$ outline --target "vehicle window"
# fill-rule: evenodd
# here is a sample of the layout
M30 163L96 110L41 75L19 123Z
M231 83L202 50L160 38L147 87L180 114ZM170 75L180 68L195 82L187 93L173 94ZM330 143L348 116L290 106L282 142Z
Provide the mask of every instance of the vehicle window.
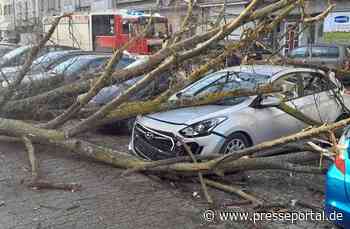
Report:
M214 72L216 73L211 73L204 77L200 80L196 82L195 82L184 89L182 93L182 96L192 96L198 91L202 88L214 82L224 76L225 72Z
M208 82L208 78L206 81L200 82L201 88L194 92L193 96L197 96L199 97L204 96L207 94L233 91L239 89L253 89L262 84L266 83L270 77L268 76L256 74L241 72L220 72L220 78L208 84L204 85L203 86L203 82ZM234 97L230 98L227 98L219 102L219 104L224 105L234 105L242 102L248 97ZM213 76L216 78L216 75Z
M195 93L195 96L201 96L205 94L215 93L232 91L237 89L240 87L240 83L237 80L235 76L230 74L231 73L227 72L226 75L213 83L203 88Z
M279 98L283 101L287 101L295 99L301 96L302 96L301 90L300 89L302 86L302 78L296 74L294 73L295 74L290 74L283 76L275 81L273 84L277 87L281 87L283 91L278 93L274 93L273 95Z
M122 33L125 34L129 34L130 30L129 22L125 20L123 20L122 25Z
M147 38L164 38L166 37L168 33L167 24L165 21L159 20L156 18L155 18L150 26L150 28L146 35ZM148 23L150 19L149 17L142 17L139 22L138 24L134 24L134 28L136 28L136 32L139 33L145 30L148 25Z
M339 56L339 48L337 47L311 47L310 50L311 48L312 57L325 58L338 58Z
M305 96L315 94L323 91L327 91L331 89L337 87L331 82L324 78L326 77L322 75L317 73L299 73L302 75L303 79L303 96Z
M123 58L113 67L116 69L120 69L124 68L129 65L135 61L134 59L127 58Z
M84 58L84 56L76 56L65 61L55 67L52 71L57 74L72 75L76 73L77 73L89 63L90 59L88 58Z
M63 55L64 57L64 53L58 52L51 52L49 53L44 55L40 57L35 60L34 61L32 65L32 70L34 71L38 71L46 69L52 64L52 62L58 61Z
M115 20L113 15L96 15L98 16L93 16L92 21L93 19L93 24L96 25L93 32L98 36L106 36L115 35Z
M91 73L93 73L94 72L106 62L107 58L97 58L99 59L95 59L90 62L87 69L84 71Z
M297 48L291 51L291 53L289 55L290 58L304 58L308 56L308 54L307 47L301 47Z
M17 48L4 55L3 58L10 59L15 58L15 57L20 55L30 50L30 46L24 46Z
M236 89L238 88L251 89L261 84L265 84L269 80L270 76L257 74L258 73L232 72L217 72L209 74L200 80L190 85L186 88L182 90L181 96L185 97L192 96L200 96L209 93L224 92Z

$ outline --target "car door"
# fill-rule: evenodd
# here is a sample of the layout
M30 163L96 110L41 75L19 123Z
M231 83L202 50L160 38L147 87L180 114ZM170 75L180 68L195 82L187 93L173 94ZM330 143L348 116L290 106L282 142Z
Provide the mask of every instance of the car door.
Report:
M341 112L341 107L338 103L336 99L334 94L339 90L335 84L331 81L327 80L326 76L320 73L314 72L301 72L300 75L303 79L303 85L301 93L302 93L301 110L304 114L317 121L323 123L329 123L333 122L340 116Z
M257 120L256 124L256 128L263 131L259 131L260 135L256 136L257 141L260 142L277 138L295 133L301 130L303 125L302 125L301 121L292 116L288 114L282 110L276 107L264 107L254 109L254 115ZM266 100L270 96L275 97L284 102L295 109L300 109L301 105L300 90L301 85L301 81L297 77L296 73L292 73L281 76L273 82L273 85L277 87L282 87L283 91L279 93L275 93L268 95L264 96Z
M333 67L337 67L340 63L340 51L339 47L335 46L313 46L311 45L309 49L311 54L310 64L311 63L312 64L321 65L333 68Z

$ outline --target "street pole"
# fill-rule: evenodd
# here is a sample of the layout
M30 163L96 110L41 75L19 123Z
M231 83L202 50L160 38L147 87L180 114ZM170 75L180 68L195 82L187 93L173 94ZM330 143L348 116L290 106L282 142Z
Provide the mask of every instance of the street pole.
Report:
M16 13L15 0L12 0L12 8L14 9L12 9L14 24L14 28L16 31Z

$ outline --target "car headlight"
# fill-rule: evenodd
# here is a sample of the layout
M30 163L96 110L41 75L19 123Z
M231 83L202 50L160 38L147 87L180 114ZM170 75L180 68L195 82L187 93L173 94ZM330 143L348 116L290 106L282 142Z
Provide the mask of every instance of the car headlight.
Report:
M180 134L185 137L197 137L210 135L213 129L221 123L227 119L227 117L217 117L215 118L207 119L191 125L179 131Z

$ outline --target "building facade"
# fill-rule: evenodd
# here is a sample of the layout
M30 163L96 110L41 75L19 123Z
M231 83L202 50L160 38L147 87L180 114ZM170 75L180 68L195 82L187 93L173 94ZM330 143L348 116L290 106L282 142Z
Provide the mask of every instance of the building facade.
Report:
M274 48L281 47L282 54L286 54L292 49L302 45L308 45L325 42L324 29L324 21L319 21L315 23L308 25L307 26L299 22L300 16L298 11L293 11L288 18L281 23L275 31L271 46L274 46ZM310 0L306 2L306 11L310 17L315 16L323 12L328 6L328 0ZM332 13L339 12L350 13L350 1L346 0L338 0L332 2L336 3L336 7L332 11Z
M2 40L5 39L9 41L16 41L17 34L15 31L15 20L14 1L12 0L0 0L0 37Z
M15 40L19 34L26 34L40 32L42 28L41 23L44 16L58 15L64 12L97 11L101 11L114 8L119 9L130 9L148 12L157 12L167 17L172 31L175 32L179 30L187 8L187 0L0 0L0 37L6 40ZM283 21L273 33L264 39L272 46L284 46L283 51L285 54L291 49L304 44L320 42L323 40L323 22L319 22L307 28L297 22L300 16L296 10L284 21ZM195 32L203 32L209 30L216 19L221 10L225 1L226 7L223 23L239 15L249 3L249 0L196 0L193 19L196 20L197 27ZM322 12L327 6L329 0L308 0L306 10L311 16ZM350 1L346 0L339 0L334 1L337 5L333 12L350 12ZM242 31L238 29L231 34L230 39L239 39Z
M186 14L188 1L184 0L180 1L176 0L146 0L142 1L138 0L114 0L113 7L121 9L126 8L130 8L136 10L140 10L150 12L158 12L162 15L167 17L171 26L173 32L179 31L182 21ZM214 22L221 11L223 5L226 4L225 17L223 22L231 19L238 16L249 2L248 0L197 0L193 12L193 20L196 20L195 23L197 26L197 32L203 32L208 30ZM233 32L231 38L234 39L239 39L240 35L240 30L236 30L238 31Z
M101 11L114 8L113 0L61 0L61 7L63 12L70 12L89 11Z

